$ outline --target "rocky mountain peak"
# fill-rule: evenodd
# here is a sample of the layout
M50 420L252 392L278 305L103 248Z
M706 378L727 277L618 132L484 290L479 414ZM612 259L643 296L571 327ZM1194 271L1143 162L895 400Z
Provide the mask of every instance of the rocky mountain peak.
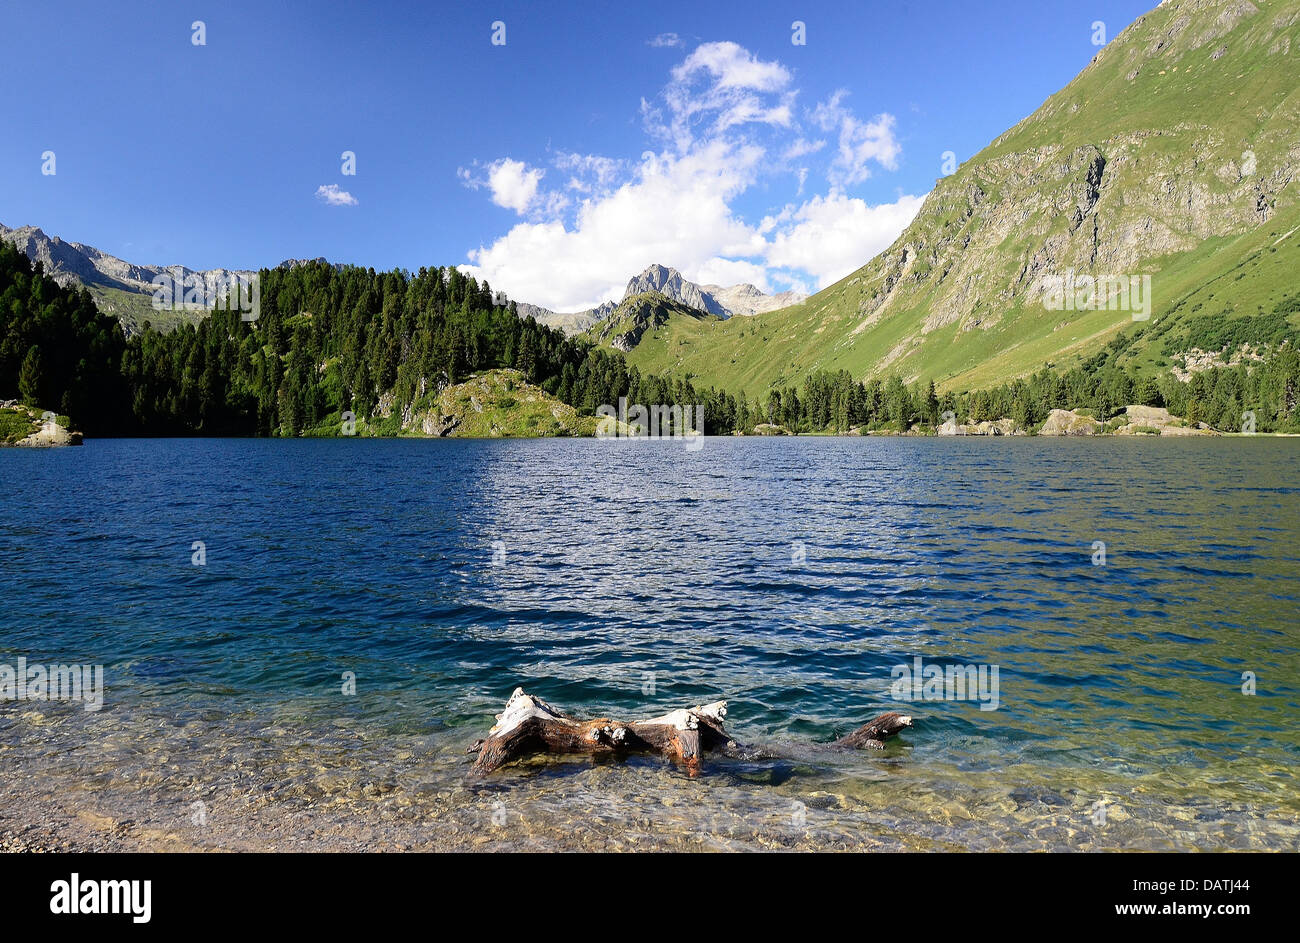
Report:
M700 286L687 280L674 268L653 263L639 275L630 280L626 289L623 300L651 291L659 293L670 299L694 308L725 317L729 313L711 296L701 290Z

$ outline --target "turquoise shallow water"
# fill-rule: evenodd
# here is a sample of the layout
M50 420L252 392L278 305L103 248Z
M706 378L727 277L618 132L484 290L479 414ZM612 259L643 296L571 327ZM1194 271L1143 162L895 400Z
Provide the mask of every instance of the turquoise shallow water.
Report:
M0 452L0 662L104 664L105 709L92 714L68 704L0 702L0 760L50 792L83 790L113 813L169 830L195 800L292 833L351 836L357 843L510 847L1295 848L1300 831L1298 704L1300 700L1300 495L1297 440L710 439L695 453L672 443L614 441L94 440L79 449ZM660 762L528 764L467 785L463 747L482 734L517 683L576 714L644 715L726 697L729 727L740 740L777 743L791 759L776 763L711 762L696 782ZM963 700L901 704L890 696L891 670L920 656L928 663L999 666L998 709ZM914 714L918 723L883 754L836 756L814 746L890 708ZM1106 565L1093 566L1094 541L1106 542ZM206 566L192 565L193 542L205 543ZM345 671L356 675L356 696L341 694ZM1243 672L1255 674L1256 694L1242 694Z

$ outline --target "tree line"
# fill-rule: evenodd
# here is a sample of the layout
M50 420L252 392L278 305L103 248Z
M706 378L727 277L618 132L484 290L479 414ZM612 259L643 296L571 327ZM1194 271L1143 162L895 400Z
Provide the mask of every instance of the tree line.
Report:
M629 403L703 405L706 434L725 434L769 423L799 432L840 432L855 428L908 430L913 424L937 425L950 411L959 421L1010 418L1030 430L1057 408L1086 408L1103 421L1130 403L1165 406L1174 414L1227 431L1240 428L1244 411L1254 411L1257 431L1300 431L1295 401L1300 384L1300 357L1283 309L1248 331L1267 331L1273 355L1265 362L1203 370L1184 383L1166 371L1158 377L1124 369L1117 362L1136 335L1122 334L1096 355L1068 371L1044 370L993 388L938 394L932 380L908 384L896 376L857 381L847 371L812 373L801 385L773 388L761 397L697 387L684 378L642 374L616 353L518 316L514 305L454 267L385 271L313 262L260 271L258 318L247 322L232 302L199 321L162 334L147 323L128 340L114 318L101 314L84 288L60 286L13 246L0 243L0 396L58 410L91 435L196 435L291 436L337 432L343 411L370 418L383 405L398 410L484 369L512 368L586 416L627 396ZM1198 320L1191 327L1199 340L1210 336L1210 326Z
M231 298L198 321L163 334L144 321L141 332L127 339L115 319L100 313L85 288L59 285L21 252L0 244L0 307L6 329L0 343L0 396L58 409L91 435L198 435L291 436L339 429L345 409L358 417L372 417L384 399L399 408L488 368L513 368L552 395L588 414L623 397L639 403L718 403L717 393L698 393L689 382L642 375L619 355L517 315L515 306L452 266L386 272L314 262L260 271L257 319L248 321ZM705 432L723 429L713 418ZM706 409L706 418L722 412Z
M1257 432L1300 432L1300 345L1294 328L1288 333L1273 337L1270 356L1262 360L1215 367L1192 373L1186 383L1167 370L1157 375L1121 366L1117 361L1138 335L1125 333L1076 367L1061 372L1045 367L1031 376L986 389L938 394L932 380L906 385L898 376L856 382L846 371L813 373L800 387L773 388L758 413L758 421L775 423L795 432L844 431L851 429L906 431L915 424L938 425L948 413L960 423L1008 418L1029 432L1042 425L1053 409L1084 410L1102 422L1121 413L1129 404L1162 407L1192 423L1202 423L1224 432L1240 431L1249 411Z

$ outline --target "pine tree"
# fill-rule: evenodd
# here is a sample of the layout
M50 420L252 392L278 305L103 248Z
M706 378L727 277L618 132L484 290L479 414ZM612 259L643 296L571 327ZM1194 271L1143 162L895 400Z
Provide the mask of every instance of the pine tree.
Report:
M934 382L931 378L928 384L927 390L925 395L924 416L925 421L932 424L937 424L940 414L939 403Z
M33 345L29 349L20 369L18 386L20 398L29 405L40 405L42 397L44 382L44 376L41 353L39 345Z

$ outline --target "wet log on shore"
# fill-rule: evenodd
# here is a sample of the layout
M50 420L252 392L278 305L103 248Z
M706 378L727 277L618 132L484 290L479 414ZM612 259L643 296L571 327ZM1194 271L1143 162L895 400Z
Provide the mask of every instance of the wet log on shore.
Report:
M623 722L604 717L585 720L570 717L537 696L526 694L522 688L516 688L486 739L475 742L467 752L478 754L472 769L476 775L485 775L516 759L538 754L610 754L647 753L664 755L683 765L692 776L698 771L702 754L712 752L739 755L749 752L725 731L726 701L680 709L646 720ZM912 725L911 717L894 712L883 714L828 747L848 749L866 748L883 749L885 740Z
M859 749L861 748L884 749L884 741L912 725L912 717L895 712L890 712L881 715L849 734L833 742L832 746L843 748Z

